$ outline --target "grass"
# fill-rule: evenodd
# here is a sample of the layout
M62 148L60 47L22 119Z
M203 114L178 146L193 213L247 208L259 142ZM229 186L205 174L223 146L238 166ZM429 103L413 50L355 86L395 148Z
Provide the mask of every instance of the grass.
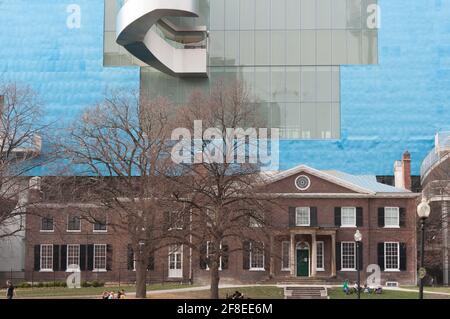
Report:
M284 293L283 289L273 286L253 286L255 287L250 287L228 288L219 290L219 294L221 299L225 299L227 294L230 295L234 293L237 290L242 293L248 298L255 299L284 299ZM209 299L210 290L200 290L202 291L178 292L164 293L156 294L152 294L150 297L154 299Z
M375 294L367 294L361 293L361 299L418 299L418 292L410 292L390 290L384 290L382 294L379 295ZM330 297L330 299L356 299L357 295L355 294L347 295L343 292L341 288L334 288L332 289L328 289L328 294ZM424 297L426 299L450 299L450 296L443 295L429 294L425 294Z
M75 289L71 289L62 287L48 288L27 288L23 289L19 288L16 289L17 298L48 298L55 297L53 298L76 297L98 297L105 291L116 291L123 289L128 293L131 292L135 292L135 286L122 285L120 286L94 287ZM178 283L168 283L164 284L155 284L146 286L148 291L155 291L169 289L178 289L182 288L193 287L192 285L182 285ZM0 298L4 298L5 292L3 289L0 293Z
M437 292L450 293L450 287L424 287L424 292ZM401 288L409 289L413 289L414 290L419 291L419 288L416 286L402 286Z

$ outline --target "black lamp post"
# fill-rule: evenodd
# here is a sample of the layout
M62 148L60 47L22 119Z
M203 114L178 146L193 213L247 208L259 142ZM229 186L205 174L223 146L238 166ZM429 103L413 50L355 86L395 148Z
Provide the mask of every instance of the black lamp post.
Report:
M360 253L360 248L362 239L362 235L359 230L357 230L354 236L354 239L356 243L356 257L357 277L357 295L359 300L360 298L361 287L360 282L360 271L361 267L360 262L361 258Z
M425 223L429 216L431 211L430 207L426 200L422 198L422 202L417 206L417 213L420 220L421 238L421 256L420 260L419 281L419 299L423 299L424 279L426 272L424 266L424 261L425 239Z

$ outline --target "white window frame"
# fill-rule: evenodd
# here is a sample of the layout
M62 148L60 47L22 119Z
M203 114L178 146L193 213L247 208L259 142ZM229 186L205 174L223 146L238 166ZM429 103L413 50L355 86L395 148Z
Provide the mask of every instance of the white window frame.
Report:
M354 228L358 227L356 225L357 220L356 222L357 216L356 211L356 207L341 207L341 228ZM344 210L349 210L350 208L353 212L354 223L352 224L344 224Z
M257 212L253 211L253 215L260 215L257 217L261 220L259 220L253 216L250 216L249 227L252 228L262 228L263 226L264 215L263 212Z
M384 245L384 271L389 272L399 272L400 270L400 243L398 242L385 242ZM388 268L387 265L387 257L386 259L387 245L389 244L393 244L397 245L397 268Z
M45 216L41 218L40 227L40 232L43 233L53 233L55 229L55 221L54 217L51 217ZM44 218L51 218L52 220L52 229L50 230L43 230L42 227L42 223Z
M210 241L207 241L206 244L206 257L209 258L209 247ZM218 271L222 271L222 256L220 256L219 267ZM209 267L209 263L207 263L206 268L206 270L210 270ZM222 249L222 241L219 246L219 249Z
M78 216L68 215L67 218L67 227L66 231L69 233L80 233L81 231L81 218ZM71 217L76 217L80 219L80 226L78 230L70 230L69 227L69 222Z
M108 231L108 219L106 215L105 218L105 230L96 230L95 227L96 223L93 223L93 233L107 233Z
M317 248L316 246L317 252L317 262L319 259L319 246L321 246L321 251L322 253L320 257L321 261L322 267L317 267L317 269L316 270L321 272L325 271L324 256L325 252L324 250L325 244L324 246L324 241L318 241L316 242Z
M385 207L384 210L384 224L385 224L384 228L400 228L400 208L398 207ZM386 222L386 214L387 210L396 210L397 216L397 224L395 225L388 225Z
M291 252L289 251L291 250L290 243L291 245L290 241L282 241L282 252L281 267L281 271L290 271L290 256ZM287 253L288 261L288 267L284 267L283 263L284 261L284 257L285 253ZM287 250L288 251L285 251L285 247L286 243L288 247Z
M94 244L93 255L93 272L106 272L107 270L107 244ZM96 261L96 247L101 247L99 246L104 247L105 254L104 259L105 268L97 268ZM100 258L99 256L98 258Z
M261 245L262 255L262 267L252 267L253 247L253 242L250 242L250 254L249 258L250 266L249 270L252 271L265 271L265 257L264 248L264 244L263 242L259 243L257 243Z
M184 258L183 245L181 244L174 244L170 246L169 245L168 264L168 272L169 270L168 277L171 278L183 278L183 266ZM179 255L180 263L180 269L176 268L174 269L170 269L170 262L171 264L170 257L175 254ZM171 272L177 274L172 276ZM175 248L175 245L177 249L173 249ZM176 262L175 260L175 264L176 266ZM178 274L179 271L179 276Z
M296 225L297 227L301 227L310 226L311 224L311 214L310 207L296 207L296 211L295 218ZM307 210L307 215L308 223L304 223L304 224L299 223L299 221L298 214L305 213L305 212L301 210Z
M356 243L352 241L348 241L344 242L341 242L341 271L356 271ZM344 261L343 255L344 249L344 244L352 244L353 246L354 268L345 268L343 267Z
M66 263L67 267L66 272L72 272L80 269L80 245L78 244L68 244L67 246L67 250ZM72 258L69 255L70 247L77 247L78 249L78 262L76 263L78 266L78 267L74 269L75 268L69 268L70 265L75 263L70 263L69 260L69 258Z
M40 272L53 272L53 260L54 256L53 255L53 244L41 244L40 247ZM47 256L46 257L46 258L50 258L51 262L50 261L51 267L52 268L44 268L43 265L43 248L45 247L50 247L51 257Z
M170 226L168 230L170 231L175 230L183 230L183 221L178 219L179 216L175 216L177 217L176 222L174 222L172 216L179 212L173 211L169 211L169 218ZM177 223L181 223L181 225L177 225ZM174 226L176 227L173 227Z

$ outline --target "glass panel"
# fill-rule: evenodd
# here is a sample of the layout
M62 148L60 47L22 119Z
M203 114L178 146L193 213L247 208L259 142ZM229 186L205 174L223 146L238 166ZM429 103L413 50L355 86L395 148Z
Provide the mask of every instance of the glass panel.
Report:
M351 30L347 32L347 46L348 64L361 64L361 50L362 44L361 35L361 31Z
M229 32L225 32L225 65L230 66L234 66L239 64L239 32L237 31L227 31Z
M286 63L286 33L283 31L272 31L271 34L271 65L285 65Z
M331 31L329 30L321 30L317 31L317 41L316 39L317 47L317 59L316 61L317 65L331 65L331 57L332 53L331 48L332 43L331 38Z
M317 121L317 129L319 136L319 138L324 139L331 139L332 137L331 113L331 103L317 103L316 107Z
M301 63L301 54L300 31L286 31L286 56L287 54L286 60L287 58L286 64L289 65L300 65Z
M286 28L289 30L296 30L300 29L301 25L301 18L300 20L301 14L301 1L299 0L286 0Z
M316 101L323 102L328 102L332 100L332 90L331 71L331 67L317 67L317 72Z
M225 30L239 30L239 0L226 0L225 3Z
M255 93L261 101L270 101L270 68L256 67L255 70Z
M341 134L340 133L341 129L340 124L340 104L338 103L332 103L332 138L337 139L339 139Z
M332 0L332 28L335 29L345 29L346 27L347 21L346 16L347 0Z
M332 33L332 64L334 65L338 65L347 64L347 44L346 31L344 30L333 30Z
M281 105L278 103L271 103L271 119L270 123L272 128L280 128L281 118Z
M316 12L317 16L316 27L318 29L330 29L331 27L331 0L316 0Z
M270 1L272 0L257 0L256 10L255 17L255 29L264 30L269 30L270 28L270 20L271 22L270 16L271 8Z
M254 30L255 26L255 0L240 0L240 30Z
M378 32L375 30L363 30L362 35L362 63L365 64L377 64L378 62Z
M254 51L254 31L241 31L240 34L240 64L243 65L254 65L255 52Z
M255 31L255 65L263 65L268 66L270 63L270 35L269 31Z
M274 30L284 30L286 27L286 0L271 0L271 29Z
M314 67L302 67L301 70L301 90L300 88L301 96L301 101L308 102L314 102L316 99L316 68Z
M225 48L225 32L223 31L210 31L210 42L209 46L210 46L209 52L210 58L210 65L213 66L223 66L224 64Z
M308 139L317 138L316 129L316 113L315 104L313 103L304 103L302 104L301 105L301 120L302 138L304 139Z
M347 0L347 28L350 29L361 29L361 0Z
M225 16L224 14L225 10L225 0L212 0L214 1L210 1L210 26L211 30L224 30L225 26L224 20Z
M277 67L272 67L271 70L271 101L278 102L284 102L285 100L286 83L285 82L285 68Z
M332 101L335 102L339 102L340 100L340 67L332 67L331 84L332 82Z
M316 5L315 0L301 0L301 28L304 29L315 29L316 27L316 16L315 11L316 13Z
M316 65L316 31L301 31L301 64L304 65Z
M300 73L301 68L299 67L290 67L286 68L286 102L299 102L300 100L300 81L301 71Z
M300 121L300 114L301 110L300 103L286 103L284 106L284 123L282 123L284 127L284 133L282 137L292 139L297 139L301 138Z

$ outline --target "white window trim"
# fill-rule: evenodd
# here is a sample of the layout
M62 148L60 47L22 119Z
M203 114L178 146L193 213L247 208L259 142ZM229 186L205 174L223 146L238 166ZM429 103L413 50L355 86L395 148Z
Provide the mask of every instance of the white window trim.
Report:
M53 244L41 244L40 247L40 268L39 272L53 272L53 257L54 259L53 252ZM42 260L43 252L42 254L43 248L43 246L49 246L51 247L52 261L52 268L43 268L42 265Z
M287 243L289 247L287 252L288 256L288 261L290 261L291 248L290 245L291 244L290 241L282 241L282 259L284 255L284 244ZM290 271L290 267L289 266L286 268L283 267L283 258L281 261L281 271Z
M208 258L209 255L209 245L210 241L207 241L206 246L206 255L208 259L209 257ZM222 271L222 256L220 256L219 265L219 269L217 270ZM206 269L207 271L211 270L209 269L209 265L207 262ZM222 249L222 243L221 241L219 248L220 249Z
M324 241L317 241L316 243L317 247L319 244L322 245L322 257L321 255L322 263L323 267L321 268L317 268L316 270L321 272L325 271L324 256L325 252L325 248ZM317 248L316 249L318 252Z
M183 230L184 229L183 226L177 227L172 227L172 226L171 224L168 230L169 231L179 230ZM172 225L172 214L176 213L172 211L170 211L169 214L169 216L170 214L169 219ZM178 219L177 222L180 222Z
M250 262L250 266L249 271L265 271L265 260L264 247L264 243L260 243L262 244L262 249L263 253L262 257L263 263L263 267L252 267L252 254L253 256L252 247L253 242L250 242L250 256L249 260Z
M391 229L395 229L400 228L400 208L398 207L385 207L384 210L385 215L384 218L384 224L385 224L384 228ZM396 209L397 211L397 218L398 224L396 225L386 225L386 209Z
M307 227L311 225L311 214L310 207L296 207L296 213L295 218L296 226L299 227ZM297 210L299 210L300 209L307 209L308 211L308 223L306 224L300 224L298 221Z
M341 242L341 271L351 272L352 271L357 271L356 268L356 261L357 263L356 256L356 246L355 242L349 241L345 241L347 242ZM344 268L343 265L343 260L342 255L343 249L343 245L348 243L353 244L354 250L354 262L355 268Z
M40 232L43 233L54 233L55 231L55 221L53 217L52 219L52 230L43 230L42 227L42 219L47 217L42 217L41 222L40 229L41 227Z
M67 245L66 268L66 272L71 272L75 271L80 270L80 245L78 244L69 244ZM78 246L78 268L74 269L73 268L69 268L70 263L69 262L69 246Z
M106 229L104 230L95 230L95 223L93 223L93 233L107 233L108 231L107 219L106 217L105 224Z
M175 252L176 254L180 254L181 255L180 259L181 259L180 265L181 265L180 273L181 271L181 276L170 276L170 264L171 248L169 245L168 263L168 278L183 278L184 272L183 274L184 268L183 261L184 263L184 249L182 244L174 244L178 246L177 252L176 250ZM173 252L172 253L173 255Z
M69 221L70 217L75 217L73 216L69 216L71 215L67 216L67 227L66 231L69 233L80 233L81 231L81 218L80 221L80 229L78 230L69 230Z
M341 207L341 228L355 228L357 227L356 222L357 224L356 218L357 220L357 216L356 207ZM353 225L344 225L343 221L344 219L343 213L344 209L353 209L354 213L354 221L355 221Z
M387 272L400 272L400 243L398 242L384 242L384 271ZM397 262L398 268L387 268L386 252L386 248L387 244L396 244L397 246Z
M107 272L107 244L94 244L93 255L93 271L91 272ZM96 249L94 248L97 246L104 246L105 248L105 268L95 268L95 257L96 257L95 253Z

